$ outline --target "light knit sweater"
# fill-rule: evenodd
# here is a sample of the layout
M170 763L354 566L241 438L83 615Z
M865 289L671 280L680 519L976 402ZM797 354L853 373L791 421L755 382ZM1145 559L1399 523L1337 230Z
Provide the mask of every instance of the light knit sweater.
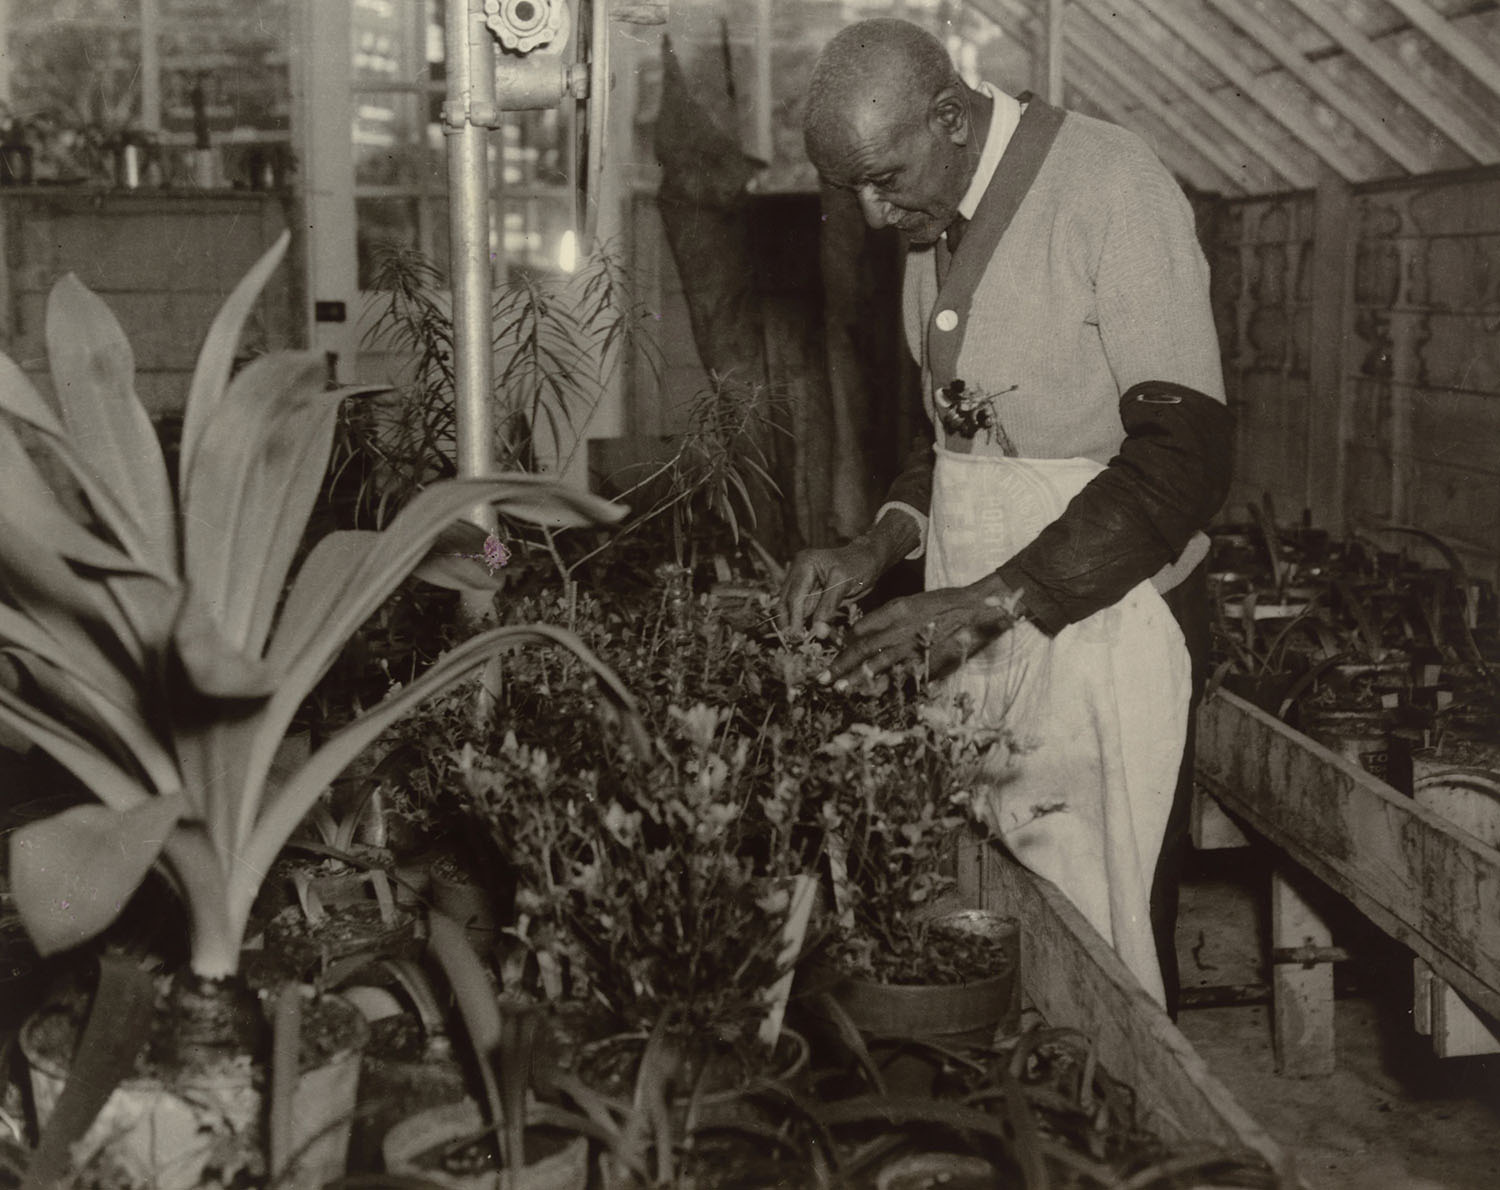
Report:
M975 291L962 341L956 374L969 386L995 393L1017 386L994 401L999 420L1020 458L1089 458L1107 465L1124 440L1118 402L1125 391L1141 381L1169 381L1224 400L1221 361L1208 298L1208 268L1195 234L1193 213L1180 187L1140 138L1118 126L1070 112ZM938 292L935 250L921 249L908 254L903 309L908 342L924 371L924 405L933 412L924 333ZM1001 453L982 433L971 447L975 453Z

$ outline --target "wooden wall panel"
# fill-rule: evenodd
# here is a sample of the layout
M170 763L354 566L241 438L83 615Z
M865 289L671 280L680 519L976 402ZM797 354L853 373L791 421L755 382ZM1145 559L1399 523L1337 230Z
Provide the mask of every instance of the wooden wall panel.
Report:
M1342 336L1312 332L1304 283L1312 248L1301 195L1234 201L1235 219L1219 218L1209 252L1216 271L1215 310L1225 348L1226 379L1240 419L1236 483L1227 517L1240 517L1244 500L1270 490L1284 519L1301 509L1298 468L1316 463L1341 470L1341 488L1332 493L1309 482L1313 521L1338 533L1394 521L1424 527L1448 539L1479 575L1500 579L1500 323L1500 171L1490 169L1354 188L1349 218L1324 224L1323 233L1347 236L1346 329ZM1306 369L1330 371L1326 352L1336 353L1340 383L1319 401L1338 400L1339 417L1320 409L1299 423L1297 402L1311 400L1298 381ZM1299 427L1310 434L1298 444Z
M102 297L120 321L135 354L137 392L153 416L180 413L197 355L212 319L231 289L290 222L283 195L245 192L198 195L96 192L17 188L0 194L0 248L4 272L0 285L0 350L13 357L45 392L48 386L44 331L46 299L54 283L69 271ZM304 345L298 244L294 242L289 258L269 280L241 338L242 354Z
M1306 503L1309 378L1314 345L1311 338L1313 205L1309 194L1228 203L1215 219L1205 248L1212 273L1211 291L1224 361L1226 392L1239 423L1234 481L1223 517L1243 520L1247 504L1269 494L1277 510L1296 518Z

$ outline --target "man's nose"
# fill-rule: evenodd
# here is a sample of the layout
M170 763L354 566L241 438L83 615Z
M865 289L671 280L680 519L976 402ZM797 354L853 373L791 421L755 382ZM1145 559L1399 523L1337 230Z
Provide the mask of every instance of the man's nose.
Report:
M880 197L873 186L867 185L859 189L858 196L863 216L869 226L878 230L896 222L898 217L895 209L891 204Z

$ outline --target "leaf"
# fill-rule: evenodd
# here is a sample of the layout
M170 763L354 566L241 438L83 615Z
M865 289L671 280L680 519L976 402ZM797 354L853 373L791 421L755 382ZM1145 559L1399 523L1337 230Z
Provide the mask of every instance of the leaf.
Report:
M132 763L139 766L154 789L162 793L178 792L181 785L174 760L149 723L141 718L139 707L125 708L117 706L76 678L36 654L21 650L5 649L26 670L43 693L47 709L59 711L59 719L74 724L89 723L91 739L103 752L105 743L112 745L108 754L124 769Z
M97 747L57 720L36 709L4 686L0 684L0 722L8 725L45 752L66 769L106 805L123 810L149 799L150 792Z
M345 398L377 391L373 389L343 389L300 404L281 419L267 442L264 461L247 490L234 546L236 565L244 573L258 576L258 583L245 586L255 597L235 605L227 624L232 639L240 640L245 651L258 655L264 648L275 611L283 594L289 569L300 547L308 520L324 485L340 406ZM259 548L252 553L245 529L258 523L270 526L274 530L259 537Z
M86 564L96 570L140 573L143 569L130 556L90 531L73 518L51 492L50 486L9 424L0 418L0 505L6 508L15 522L27 527L65 558Z
M284 231L273 245L242 278L215 316L199 354L186 402L180 449L179 477L184 477L192 473L203 432L217 410L227 384L244 323L266 282L283 257L290 242L290 231Z
M9 602L46 632L87 673L91 684L107 693L120 704L129 698L121 690L140 679L146 653L138 636L110 598L106 588L94 580L77 574L49 545L9 518L8 511L0 511L0 592L9 597ZM108 652L98 638L112 638Z
M294 1153L295 1117L294 1113L295 1091L299 1077L299 1052L302 1035L302 991L296 981L284 984L276 998L272 1026L272 1046L268 1121L270 1170L275 1181L288 1172L288 1165Z
M227 627L234 622L236 603L253 598L260 574L244 569L267 552L269 536L283 532L300 539L303 526L273 524L246 504L258 471L265 466L273 429L284 413L299 403L316 399L323 389L324 364L309 352L277 352L257 358L235 377L211 420L204 426L192 466L183 473L184 567L186 576Z
M288 594L277 624L269 655L275 658L298 656L315 636L333 608L344 598L361 566L381 534L371 530L340 530L327 535L315 545L303 562Z
M215 699L236 700L254 700L268 698L278 688L279 676L274 667L259 658L240 651L225 635L218 621L191 587L182 601L172 635L174 650L193 693Z
M107 305L69 273L53 287L47 304L46 342L56 398L61 408L69 444L125 509L147 552L140 560L154 569L169 571L176 568L176 511L156 431L134 390L134 355L121 327Z
M442 912L433 909L428 916L428 948L441 967L452 991L470 1041L481 1063L490 1064L501 1041L502 1021L495 994L485 967L459 924Z
M26 375L7 354L0 353L0 411L10 414L55 438L63 438L66 431L53 408L44 400Z
M185 805L181 796L152 797L123 812L100 805L76 806L45 820L23 824L11 836L10 875L17 910L39 954L52 955L91 939L114 921L160 854Z
M499 1008L485 968L458 923L440 911L433 910L428 913L428 948L441 966L453 992L465 1030L472 1045L490 1113L503 1154L514 1152L502 1126L507 1120L506 1109L496 1077L494 1063L501 1042L502 1024Z
M97 669L76 650L69 650L33 618L0 601L0 646L13 647L15 651L31 654L74 679L80 685L96 692L107 702L139 718L142 714L138 688L122 678L118 671L106 663Z
M369 540L369 549L357 571L349 578L346 597L316 601L318 616L309 615L314 599L299 600L299 619L291 631L289 614L274 634L266 654L271 661L288 661L288 687L303 688L298 701L309 691L352 634L424 559L438 535L475 504L492 503L501 515L559 526L612 521L624 513L623 507L552 480L528 475L510 474L490 478L446 480L424 489L399 513L390 526ZM304 579L299 573L289 603Z
M151 975L127 957L106 953L100 956L100 977L85 1027L63 1090L44 1128L21 1190L43 1190L63 1184L69 1171L72 1145L85 1135L119 1083L132 1074L137 1056L149 1037L155 1004L155 985Z
M427 556L413 572L414 577L440 588L463 591L495 591L504 580L498 571L492 572L485 561L485 549L490 537L489 531L469 521L457 521L439 534Z

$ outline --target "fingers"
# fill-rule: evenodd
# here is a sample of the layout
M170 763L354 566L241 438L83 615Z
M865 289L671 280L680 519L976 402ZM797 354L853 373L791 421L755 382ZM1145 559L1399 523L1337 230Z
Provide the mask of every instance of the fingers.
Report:
M878 635L891 629L909 618L912 610L910 607L911 601L909 597L896 599L862 616L849 630L850 640L857 640Z
M915 631L904 631L898 628L874 635L851 640L835 659L827 672L829 681L837 682L866 669L872 673L884 672L904 657L912 654L916 645Z
M830 575L830 580L824 585L811 618L814 627L820 624L827 625L836 615L842 602L847 597L848 583L835 582Z
M782 628L790 636L800 639L805 629L805 609L817 579L817 570L800 558L794 560L786 579L780 596L778 612Z

